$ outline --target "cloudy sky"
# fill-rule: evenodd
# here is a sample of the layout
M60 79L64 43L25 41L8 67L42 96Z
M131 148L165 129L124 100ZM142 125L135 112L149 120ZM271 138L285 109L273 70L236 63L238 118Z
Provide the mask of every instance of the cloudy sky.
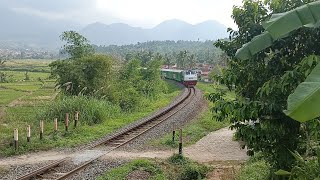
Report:
M231 13L233 5L240 5L242 0L159 0L0 0L0 8L7 8L13 11L19 13L29 14L42 17L42 18L58 20L70 20L84 25L89 23L98 22L106 23L107 24L120 22L123 23L127 23L133 26L139 26L147 28L153 27L165 20L174 19L179 19L187 22L193 24L208 20L216 20L229 27L236 28L236 27L231 18Z

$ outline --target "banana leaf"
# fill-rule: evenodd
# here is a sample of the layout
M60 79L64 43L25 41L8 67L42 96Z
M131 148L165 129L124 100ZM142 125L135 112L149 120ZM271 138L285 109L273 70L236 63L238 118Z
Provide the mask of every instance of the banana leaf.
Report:
M291 32L302 27L308 27L312 28L315 27L319 27L320 23L320 1L315 1L317 2L310 3L299 7L290 11L284 13L276 14L272 15L269 21L263 23L263 27L265 28L265 32L260 35L255 37L248 43L244 44L241 48L237 50L235 57L243 60L251 58L257 53L271 46L273 42L288 35Z
M294 119L300 122L304 122L315 118L320 116L320 110L319 106L320 102L320 63L318 63L318 64L312 71L308 76L304 82L300 83L296 89L295 90L293 94L289 95L288 100L287 99L288 105L287 110L284 111L285 114L293 119ZM311 56L308 58L320 58L316 56L315 56Z

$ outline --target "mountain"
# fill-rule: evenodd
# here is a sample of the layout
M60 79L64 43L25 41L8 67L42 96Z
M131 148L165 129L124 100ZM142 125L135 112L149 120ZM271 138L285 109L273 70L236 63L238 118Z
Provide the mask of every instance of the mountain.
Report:
M52 49L60 47L61 43L59 36L62 31L73 29L80 29L79 25L67 21L55 20L50 20L33 15L17 13L11 10L4 8L0 8L0 20L1 24L0 33L0 48L2 47L17 48L21 47L32 48L41 48Z
M149 29L145 29L137 27L132 27L126 24L121 24L119 23L115 24L107 25L100 23L94 23L87 26L80 31L80 33L89 39L93 44L102 45L116 45L133 44L139 42L143 42L155 40L191 40L195 41L200 40L214 40L227 37L226 27L220 23L212 20L193 25L180 20L174 20L168 20L161 23L153 28Z
M109 25L107 25L100 23L95 23L87 26L80 31L80 35L81 34L90 40L91 43L99 45L108 45L112 44L121 45L126 44L135 43L139 41L145 41L148 39L145 37L146 33L142 28L132 27L126 24L121 23L117 23Z
M227 37L226 27L216 21L207 21L193 25L180 20L169 20L161 23L153 28L147 29L138 27L134 27L121 23L117 23L108 25L100 23L89 24L83 28L78 24L64 20L55 20L29 14L18 13L13 10L0 7L0 20L1 24L0 33L0 48L34 48L57 49L63 45L58 36L64 31L71 30L77 30L94 44L101 45L123 45L156 40L195 40L215 40L215 39Z

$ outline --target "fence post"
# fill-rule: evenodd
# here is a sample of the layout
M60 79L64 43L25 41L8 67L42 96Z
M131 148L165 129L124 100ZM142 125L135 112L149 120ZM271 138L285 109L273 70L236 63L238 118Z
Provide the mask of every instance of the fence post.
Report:
M175 124L173 122L172 131L172 143L174 143L175 139Z
M27 131L27 142L30 142L31 132L30 124L29 126L28 124Z
M74 128L78 127L77 126L77 123L79 119L79 111L76 111L75 115Z
M44 139L43 138L44 127L44 123L42 119L40 122L40 140Z
M14 144L15 150L18 150L18 129L16 129L18 128L14 129Z
M54 132L56 133L58 130L58 122L57 118L54 118Z
M180 129L179 132L180 136L179 134L179 155L182 155L182 129Z
M65 131L68 132L69 116L69 113L66 113L65 118Z

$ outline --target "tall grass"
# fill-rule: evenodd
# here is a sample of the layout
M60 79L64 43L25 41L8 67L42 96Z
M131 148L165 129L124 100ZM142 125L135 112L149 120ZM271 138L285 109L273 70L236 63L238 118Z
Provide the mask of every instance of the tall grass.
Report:
M97 124L101 123L104 119L110 119L118 116L121 112L120 107L113 104L107 101L103 100L99 100L95 98L91 97L79 96L64 96L59 99L46 105L44 109L37 114L37 119L41 119L48 120L52 121L53 118L58 118L59 121L64 121L66 113L69 113L69 118L72 119L75 112L79 110L80 114L79 119L83 122L87 123L89 125Z

